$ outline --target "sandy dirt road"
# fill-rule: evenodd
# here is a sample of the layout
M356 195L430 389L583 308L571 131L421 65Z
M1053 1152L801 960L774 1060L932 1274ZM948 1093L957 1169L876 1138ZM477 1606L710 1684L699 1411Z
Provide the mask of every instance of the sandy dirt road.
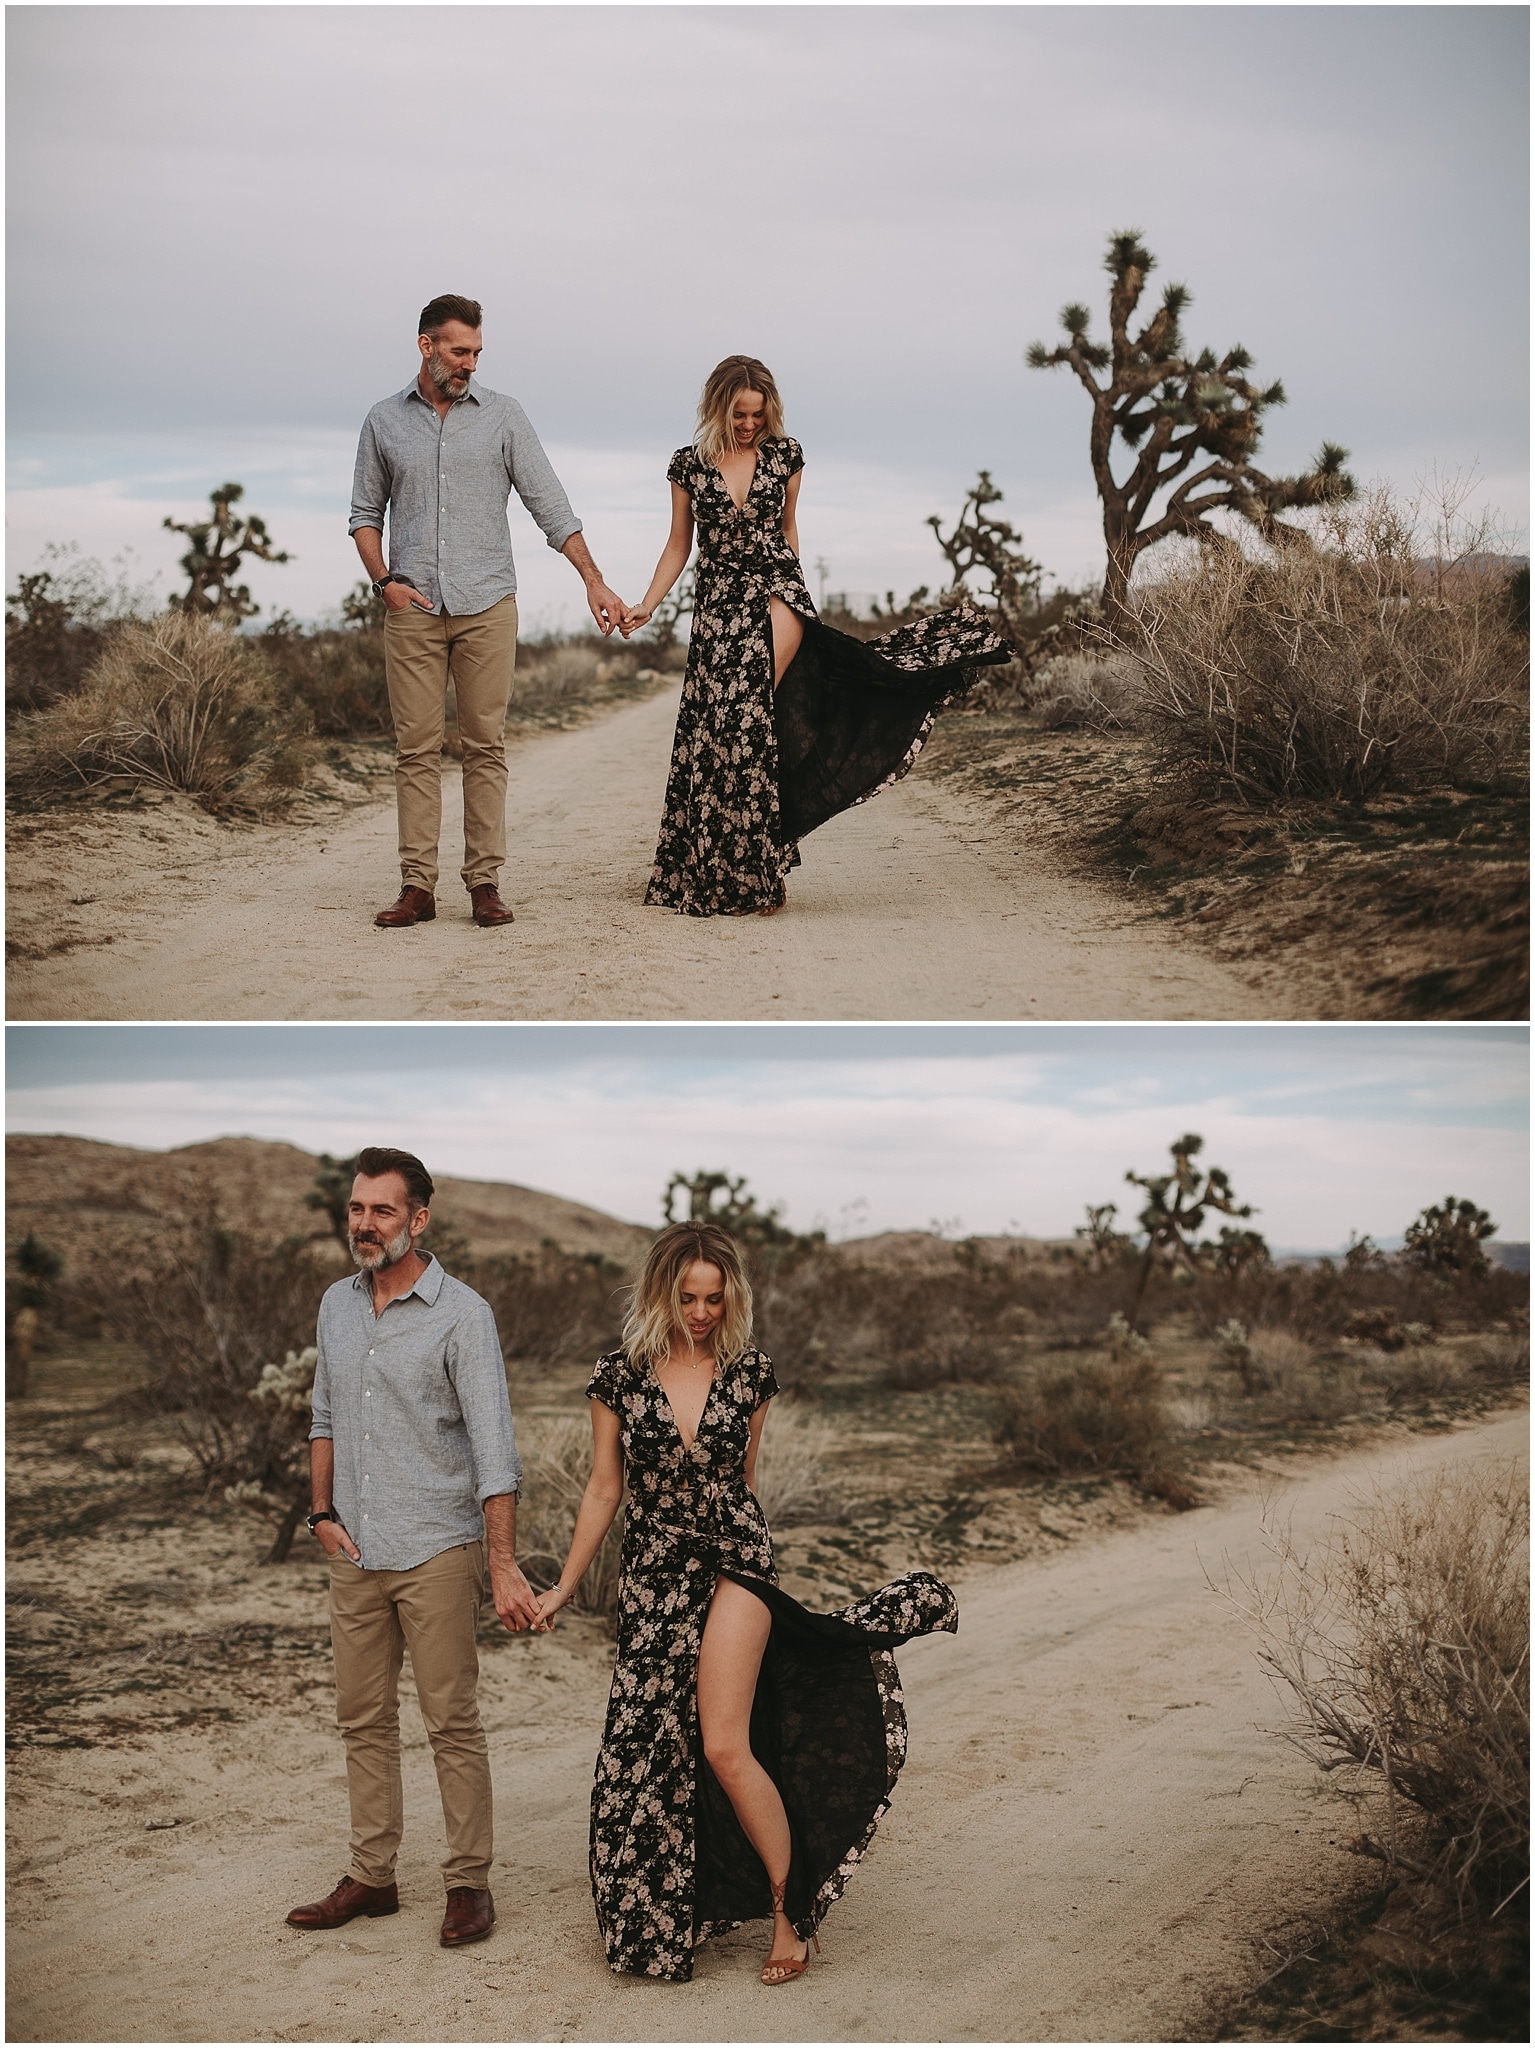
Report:
M901 1656L912 1735L909 1763L867 1863L825 1925L822 1956L801 1982L770 1992L755 1982L765 1926L751 1926L705 1949L688 1987L612 1978L595 1935L585 1868L587 1798L604 1705L607 1658L596 1632L518 1641L490 1659L485 1695L498 1793L498 1930L486 1944L454 1955L438 1948L440 1817L420 1720L407 1708L407 1823L400 1916L321 1937L284 1928L287 1906L326 1891L344 1866L344 1783L323 1684L258 1723L183 1738L157 1751L24 1752L10 1775L10 2040L1130 2040L1186 2037L1208 1994L1258 1977L1257 1937L1296 1910L1324 1907L1358 1872L1338 1845L1349 1819L1295 1752L1264 1731L1279 1715L1241 1626L1206 1584L1205 1571L1261 1555L1257 1491L963 1582L960 1635L911 1645ZM1365 1485L1461 1460L1526 1458L1529 1420L1522 1411L1463 1430L1299 1470L1276 1485L1298 1535L1314 1534ZM175 1831L145 1832L155 1814L181 1818Z
M393 802L372 802L326 824L223 831L186 807L12 837L8 1014L14 1019L513 1019L709 1017L727 1019L1223 1019L1289 1015L1285 995L1156 927L1138 925L1116 900L1033 853L945 784L920 772L813 834L790 886L790 908L773 919L687 919L642 906L675 719L676 692L670 689L572 731L520 739L511 750L509 861L501 882L518 920L514 928L482 933L470 923L460 881L461 801L457 775L446 778L441 906L435 923L403 932L376 931L370 916L397 888Z

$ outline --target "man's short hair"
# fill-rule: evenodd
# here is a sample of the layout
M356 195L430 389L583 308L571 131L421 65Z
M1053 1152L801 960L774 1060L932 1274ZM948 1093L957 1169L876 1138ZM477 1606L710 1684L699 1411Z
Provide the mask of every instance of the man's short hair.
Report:
M405 1183L409 1208L412 1213L429 1206L435 1192L434 1183L421 1161L407 1152L392 1147L367 1147L358 1153L355 1163L355 1174L372 1179L394 1173L400 1175Z
M458 321L471 328L478 329L482 326L482 309L479 302L461 295L445 294L434 298L422 309L418 333L434 339L449 322Z

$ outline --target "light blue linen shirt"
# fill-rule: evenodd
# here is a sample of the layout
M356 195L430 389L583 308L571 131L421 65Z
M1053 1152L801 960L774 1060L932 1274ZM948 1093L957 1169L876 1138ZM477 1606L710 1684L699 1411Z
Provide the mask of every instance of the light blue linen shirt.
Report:
M375 1315L367 1275L361 1272L328 1288L319 1307L311 1437L334 1440L334 1508L369 1570L407 1570L457 1545L483 1538L483 1501L519 1491L522 1480L502 1355L492 1310L481 1295L449 1276L434 1257L412 1288Z
M513 489L556 551L582 528L525 412L515 399L487 390L475 379L442 417L414 383L373 406L361 430L348 532L370 527L383 533L388 512L388 570L406 577L430 602L433 612L468 617L488 609L518 588L506 509Z

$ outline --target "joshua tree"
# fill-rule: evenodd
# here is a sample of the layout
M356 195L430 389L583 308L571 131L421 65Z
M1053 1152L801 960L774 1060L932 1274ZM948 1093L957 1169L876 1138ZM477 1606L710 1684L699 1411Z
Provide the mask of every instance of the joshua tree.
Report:
M10 1329L6 1353L5 1398L24 1398L28 1389L33 1352L43 1313L53 1304L54 1287L63 1270L64 1261L59 1254L30 1231L14 1252L14 1263L21 1278L10 1291Z
M1147 1240L1128 1321L1135 1324L1153 1266L1159 1262L1193 1271L1224 1249L1195 1242L1208 1210L1243 1219L1253 1214L1252 1206L1235 1202L1225 1170L1213 1167L1202 1173L1192 1162L1203 1148L1203 1137L1189 1132L1172 1145L1173 1171L1164 1175L1143 1176L1128 1170L1125 1179L1145 1189L1148 1199L1138 1219ZM1223 1232L1223 1239L1234 1233ZM1237 1233L1245 1237L1256 1233Z
M1083 1248L1090 1269L1096 1272L1104 1269L1130 1244L1130 1238L1114 1228L1114 1219L1118 1213L1116 1204L1109 1203L1097 1206L1085 1205L1086 1224L1075 1227L1075 1236L1084 1241Z
M767 1269L773 1269L790 1253L798 1254L824 1242L824 1231L815 1231L805 1236L794 1232L781 1222L781 1205L760 1209L744 1177L700 1170L690 1177L674 1171L663 1192L663 1216L665 1223L681 1220L718 1223L746 1244ZM687 1197L684 1216L673 1215L678 1194Z
M988 471L981 470L963 505L952 532L945 538L939 514L926 519L951 570L950 586L940 602L963 595L975 598L967 579L977 573L989 577L991 602L1002 634L1017 643L1028 637L1024 620L1037 609L1044 570L1023 553L1020 534L1006 521L993 515L987 508L1002 502L1003 492L994 484ZM925 588L908 599L907 610L916 610L927 595Z
M388 611L382 598L368 581L359 581L341 602L341 615L346 625L369 629L381 628Z
M213 511L210 521L186 523L164 518L163 527L187 535L191 544L180 565L189 578L189 589L178 602L186 612L239 619L253 616L260 609L251 599L248 586L232 582L245 554L270 562L287 563L291 556L272 547L264 520L254 515L239 517L230 510L243 496L243 486L228 482L209 495Z
M308 1208L325 1212L332 1233L344 1249L348 1248L348 1212L351 1190L356 1171L356 1157L336 1158L322 1151L314 1184L305 1196L305 1203Z
M1408 1227L1404 1236L1404 1257L1429 1273L1451 1276L1462 1275L1483 1279L1491 1269L1482 1242L1494 1236L1498 1227L1487 1212L1470 1201L1447 1195L1443 1204L1426 1207Z
M671 592L658 603L652 615L648 629L654 646L663 653L668 652L675 644L680 621L694 611L696 581L695 570L690 566L685 571Z
M1207 516L1224 508L1247 518L1269 539L1285 534L1276 516L1282 510L1351 497L1357 486L1344 469L1348 451L1327 442L1305 475L1273 479L1252 465L1267 408L1286 402L1280 382L1257 388L1243 376L1254 360L1239 344L1218 359L1209 348L1189 356L1178 322L1191 297L1184 285L1167 285L1159 308L1133 337L1129 328L1156 260L1135 229L1111 234L1105 266L1110 273L1109 344L1089 340L1090 309L1076 302L1063 308L1060 321L1069 339L1052 349L1036 341L1026 353L1031 367L1071 366L1091 400L1090 460L1102 506L1107 555L1102 606L1111 626L1123 621L1131 572L1141 550L1174 533L1214 539ZM1140 454L1124 483L1115 480L1110 458L1115 435ZM1159 516L1152 517L1153 500L1169 485L1176 485Z

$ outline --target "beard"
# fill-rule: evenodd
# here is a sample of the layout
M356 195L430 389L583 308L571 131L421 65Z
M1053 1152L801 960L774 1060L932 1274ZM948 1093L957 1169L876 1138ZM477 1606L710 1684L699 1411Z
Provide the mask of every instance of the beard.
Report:
M449 365L435 352L426 361L428 375L440 393L446 396L459 397L468 389L469 373L464 373Z
M351 1255L358 1266L369 1272L381 1271L400 1262L412 1248L411 1232L407 1224L396 1238L387 1240L372 1236L365 1239L349 1233L347 1243Z

